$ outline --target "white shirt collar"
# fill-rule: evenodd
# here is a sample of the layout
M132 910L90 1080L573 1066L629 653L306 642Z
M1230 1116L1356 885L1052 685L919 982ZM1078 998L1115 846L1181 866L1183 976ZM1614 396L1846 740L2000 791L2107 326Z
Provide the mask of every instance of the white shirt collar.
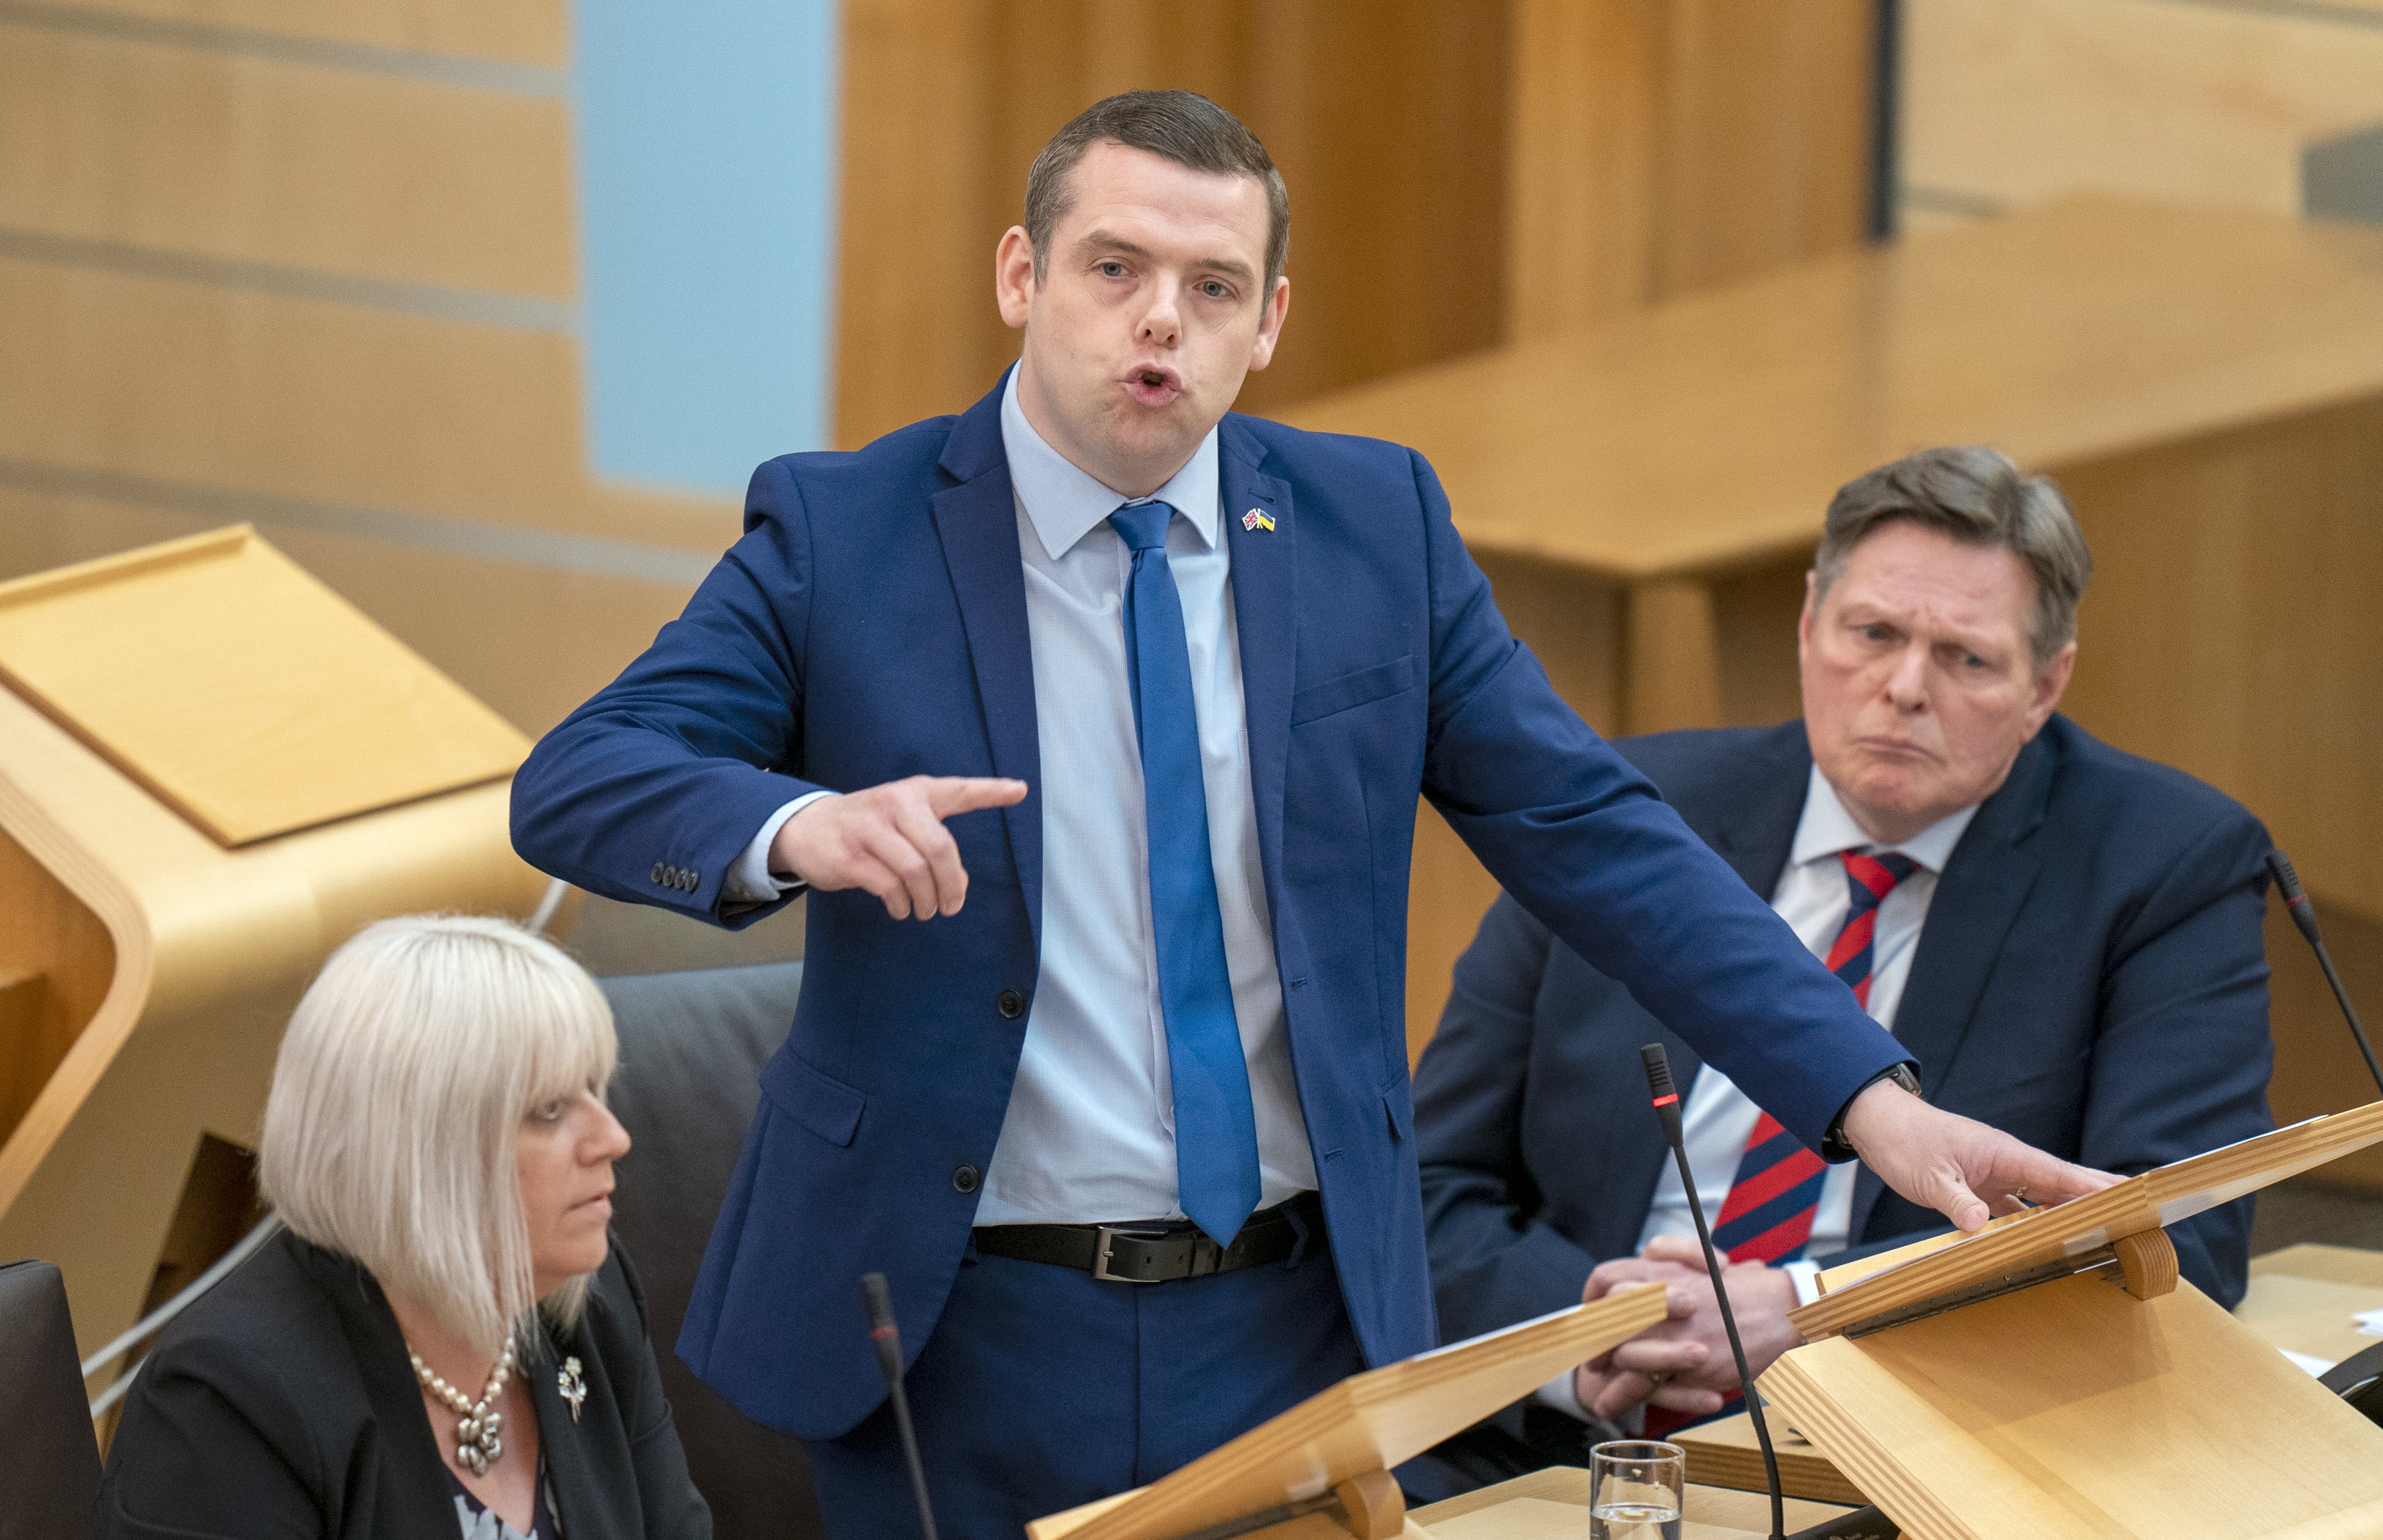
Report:
M1871 854L1900 853L1932 873L1940 874L1980 806L1975 803L1935 822L1912 838L1895 844L1872 848L1874 843L1845 807L1834 788L1816 764L1810 769L1808 793L1791 848L1790 865L1797 866L1849 849L1861 850Z
M1013 487L1050 560L1059 561L1081 537L1128 501L1165 500L1188 521L1211 549L1218 544L1221 510L1216 429L1211 427L1187 462L1148 499L1130 499L1098 481L1049 445L1030 424L1019 400L1018 368L1013 366L1005 384L1000 413L1003 441Z

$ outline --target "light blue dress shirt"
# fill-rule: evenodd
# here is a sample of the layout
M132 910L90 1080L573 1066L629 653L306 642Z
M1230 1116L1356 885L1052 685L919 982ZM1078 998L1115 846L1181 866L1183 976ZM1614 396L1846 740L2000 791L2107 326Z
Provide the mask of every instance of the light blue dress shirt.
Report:
M1171 1093L1151 912L1144 803L1121 616L1131 554L1105 519L1127 500L1049 447L1025 418L1013 369L1002 397L1002 432L1016 503L1035 691L1043 809L1041 973L1006 1117L980 1196L977 1223L1089 1223L1179 1217ZM1215 430L1154 497L1177 509L1167 548L1184 612L1217 891L1237 1021L1250 1074L1265 1206L1318 1185L1290 1063L1286 1017L1265 894L1247 748L1245 710ZM767 850L783 822L821 793L777 809L728 879L733 896L764 899L789 887L766 872Z

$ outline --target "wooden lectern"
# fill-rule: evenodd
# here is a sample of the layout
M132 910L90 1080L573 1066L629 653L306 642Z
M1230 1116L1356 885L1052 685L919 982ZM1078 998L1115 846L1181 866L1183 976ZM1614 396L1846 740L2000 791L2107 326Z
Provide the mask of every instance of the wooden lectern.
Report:
M130 1326L149 1299L204 1136L249 1146L290 1009L327 953L373 918L426 910L529 913L546 881L512 854L507 831L508 778L528 748L522 735L243 525L0 584L0 1260L36 1255L61 1265L84 1351Z
M1822 1274L1823 1296L1790 1316L1809 1343L1784 1355L1759 1381L1763 1395L1914 1540L1977 1540L2019 1534L2049 1540L2247 1540L2255 1536L2314 1540L2383 1535L2383 1433L2179 1276L2165 1226L2383 1139L2383 1102L2285 1128L2140 1176L2081 1200L2002 1220L1975 1236L1930 1241Z
M1266 1540L1379 1540L1426 1534L1409 1521L1390 1469L1666 1317L1664 1288L1648 1285L1350 1377L1150 1485L1030 1523L1029 1540L1223 1540L1227 1536Z

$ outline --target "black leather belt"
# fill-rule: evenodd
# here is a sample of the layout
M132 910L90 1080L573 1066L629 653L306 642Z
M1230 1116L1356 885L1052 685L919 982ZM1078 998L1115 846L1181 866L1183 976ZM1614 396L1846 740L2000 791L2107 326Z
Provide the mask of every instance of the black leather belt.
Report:
M1130 1283L1154 1283L1216 1275L1289 1260L1305 1240L1320 1246L1325 1238L1319 1194L1310 1190L1249 1217L1229 1247L1220 1247L1188 1220L1132 1222L1106 1226L1024 1224L981 1226L972 1231L980 1253L1089 1271L1095 1279Z

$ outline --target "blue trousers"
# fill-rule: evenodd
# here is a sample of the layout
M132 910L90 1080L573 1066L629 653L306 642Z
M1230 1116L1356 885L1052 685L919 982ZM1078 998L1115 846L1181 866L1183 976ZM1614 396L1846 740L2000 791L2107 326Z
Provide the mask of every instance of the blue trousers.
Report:
M1366 1365L1346 1314L1328 1247L1319 1230L1291 1262L1203 1278L1141 1285L1103 1281L1055 1265L969 1253L948 1301L905 1381L941 1535L946 1540L1020 1540L1027 1521L1154 1481ZM805 1441L830 1540L917 1540L916 1509L888 1403L840 1438Z

